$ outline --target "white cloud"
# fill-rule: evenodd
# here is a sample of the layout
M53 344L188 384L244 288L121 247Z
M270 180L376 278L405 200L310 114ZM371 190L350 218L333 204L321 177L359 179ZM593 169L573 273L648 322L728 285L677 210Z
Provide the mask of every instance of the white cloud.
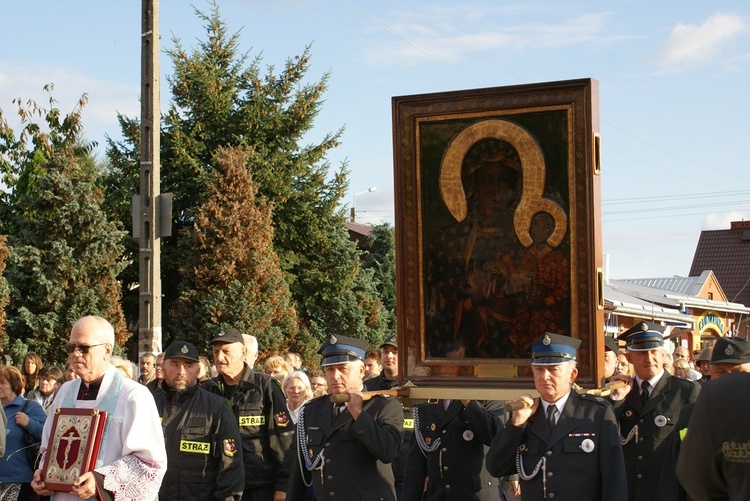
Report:
M56 67L38 63L21 63L10 61L0 61L0 108L9 124L17 133L21 124L16 112L17 106L12 100L19 98L24 105L31 99L46 110L50 108L49 96L42 88L48 84L55 84L51 94L56 102L52 104L64 114L70 113L75 107L83 94L88 94L88 102L83 110L83 123L84 133L88 140L97 141L101 147L105 133L115 137L119 137L118 112L133 117L140 116L139 86L123 82L101 80L84 75L72 68L62 66ZM39 123L39 118L33 120Z
M712 15L700 25L679 23L673 28L669 38L657 57L657 64L669 67L683 67L708 63L715 59L726 47L729 43L750 30L750 25L746 19L741 16L732 14L717 13Z
M702 223L702 230L722 230L729 229L731 222L735 221L750 220L750 206L746 211L734 211L727 213L713 213L708 215Z

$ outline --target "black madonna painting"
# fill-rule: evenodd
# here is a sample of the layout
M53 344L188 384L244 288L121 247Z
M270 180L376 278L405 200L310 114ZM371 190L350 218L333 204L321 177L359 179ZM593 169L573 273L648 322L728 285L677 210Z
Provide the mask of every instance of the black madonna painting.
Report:
M597 273L600 259L595 92L597 83L593 79L567 82L394 98L394 115L399 311L399 336L407 350L402 362L404 374L413 380L492 382L530 377L527 348L532 339L547 331L589 340L601 321ZM586 342L578 361L583 376L595 376L597 343Z

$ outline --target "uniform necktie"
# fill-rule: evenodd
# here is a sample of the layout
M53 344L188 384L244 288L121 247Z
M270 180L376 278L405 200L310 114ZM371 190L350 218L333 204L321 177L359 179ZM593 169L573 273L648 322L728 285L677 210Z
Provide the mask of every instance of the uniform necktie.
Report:
M644 380L641 384L641 394L640 396L642 405L646 405L645 404L649 398L649 391L650 383L646 380Z
M555 426L556 424L555 418L555 415L557 411L557 409L556 405L552 404L550 404L547 408L547 420L551 431Z

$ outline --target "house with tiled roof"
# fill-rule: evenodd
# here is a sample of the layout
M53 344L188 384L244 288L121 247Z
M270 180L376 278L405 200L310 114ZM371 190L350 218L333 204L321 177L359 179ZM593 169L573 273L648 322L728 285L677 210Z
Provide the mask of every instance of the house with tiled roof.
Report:
M703 271L711 270L721 283L727 298L731 301L750 306L750 221L737 221L731 223L730 229L702 231L696 249L690 271L691 276L700 275Z

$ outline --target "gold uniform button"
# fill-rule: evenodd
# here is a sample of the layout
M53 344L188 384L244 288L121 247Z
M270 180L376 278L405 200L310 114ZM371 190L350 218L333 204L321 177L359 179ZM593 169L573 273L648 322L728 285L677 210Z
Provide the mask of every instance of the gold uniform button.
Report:
M549 499L554 499L555 495L554 493L549 493L548 496Z
M642 479L642 474L637 474L636 477L638 479Z
M327 478L327 480L333 480L333 476L332 475L328 475Z
M549 478L553 477L553 472L548 472L547 475L548 479Z
M637 458L639 461L643 459L643 456L638 456Z
M444 466L443 469L443 471L447 471L448 470L448 466Z
M547 457L553 456L551 455L553 454L552 451L547 451L546 454Z
M326 442L325 445L325 447L330 447L331 443L330 445L330 442Z

